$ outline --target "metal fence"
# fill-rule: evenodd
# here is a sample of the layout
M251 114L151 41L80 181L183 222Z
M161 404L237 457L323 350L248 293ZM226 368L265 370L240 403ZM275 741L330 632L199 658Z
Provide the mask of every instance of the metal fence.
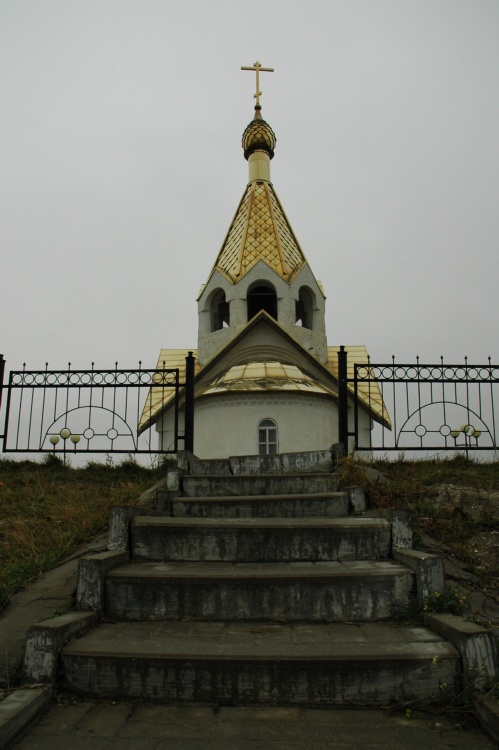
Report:
M3 400L3 432L0 437L3 452L14 453L53 452L102 453L176 453L179 449L194 450L194 358L190 352L186 362L185 378L181 381L179 369L137 369L87 370L67 370L12 371L4 384L5 359L0 354L0 408ZM413 364L386 363L377 365L370 361L349 367L345 348L341 346L338 356L338 407L339 443L353 445L355 451L489 451L495 455L497 444L499 365L492 365L490 358L486 365L458 364L422 364L418 358ZM139 437L138 424L151 424L159 416L158 407L167 402L174 411L174 433L172 444L161 450L149 427ZM359 429L360 422L366 423L366 415L372 429ZM146 399L152 388L156 399Z
M497 439L499 365L493 365L490 359L486 365L469 364L466 357L463 364L446 364L443 359L437 364L422 364L418 358L413 364L397 364L394 358L387 364L355 364L353 377L346 378L348 388L354 399L354 429L347 433L354 438L356 450L379 451L496 451ZM359 434L359 411L374 404L377 395L378 413L381 394L381 419L374 419L372 430ZM391 428L382 422L391 422Z
M51 371L47 367L41 371L10 371L8 382L4 384L5 361L0 354L0 407L4 403L3 433L0 437L3 452L14 453L18 452L27 453L51 451L65 453L175 453L182 448L193 451L194 416L193 411L194 377L194 358L190 352L186 360L186 378L181 381L178 369L142 369L140 363L138 369L119 369L117 363L112 370L78 370ZM149 421L153 414L144 414L144 409L153 402L146 398L153 387L157 403L169 402L174 412L174 435L172 443L167 449L159 450L157 440L151 434L151 428L139 437L138 426L140 421Z

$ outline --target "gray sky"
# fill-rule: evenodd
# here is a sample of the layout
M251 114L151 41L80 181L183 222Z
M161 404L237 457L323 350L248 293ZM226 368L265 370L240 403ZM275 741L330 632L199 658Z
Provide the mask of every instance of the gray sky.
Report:
M91 365L154 366L160 347L197 347L197 293L210 271L247 182L247 167L240 144L241 134L253 115L254 76L239 69L258 60L276 72L261 75L263 115L277 134L277 149L271 167L274 186L316 277L323 281L327 297L327 329L329 344L365 344L376 362L395 354L399 360L463 359L498 361L499 207L499 2L495 0L271 0L253 5L237 0L0 0L1 224L0 350L13 370L26 361L29 368Z

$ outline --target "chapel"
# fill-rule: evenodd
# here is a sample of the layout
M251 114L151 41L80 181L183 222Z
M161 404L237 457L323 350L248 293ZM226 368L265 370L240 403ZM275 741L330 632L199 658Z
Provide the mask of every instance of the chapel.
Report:
M198 297L198 349L161 349L157 368L179 368L181 379L185 374L185 357L191 350L195 358L194 454L201 458L226 458L230 456L326 450L338 441L338 346L328 345L325 322L325 293L323 285L315 276L280 202L271 179L270 163L274 156L277 138L270 124L263 119L259 87L259 72L265 69L257 62L253 67L257 80L255 114L241 136L243 154L248 163L248 182L220 250ZM169 450L174 440L175 419L173 391L152 387L139 422L139 434L154 424L158 435L158 450ZM378 388L362 394L358 419L360 432L371 430L375 421L386 422L387 418ZM347 345L349 373L353 371L354 363L368 361L366 347ZM353 410L349 408L349 422L353 428Z

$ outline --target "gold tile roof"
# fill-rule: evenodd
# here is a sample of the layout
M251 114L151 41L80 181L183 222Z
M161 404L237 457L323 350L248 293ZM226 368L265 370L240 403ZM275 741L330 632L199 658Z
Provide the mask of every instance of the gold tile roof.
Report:
M217 377L201 388L196 388L196 397L229 390L251 390L268 389L263 385L266 378L269 382L269 390L297 390L311 392L323 392L336 397L336 390L334 386L329 390L323 385L307 376L297 367L277 362L255 362L235 366ZM138 426L139 434L154 424L160 415L174 400L174 390L152 387L148 394ZM358 391L362 404L370 410L375 420L391 429L390 418L377 383L360 382ZM179 378L182 383L185 379L185 359L189 351L193 351L195 359L195 375L204 370L199 365L197 359L197 351L190 349L162 349L158 359L157 369L179 369ZM344 347L348 354L347 363L349 379L354 377L354 363L368 363L368 354L365 345ZM328 361L324 366L334 378L338 378L338 354L339 346L328 346ZM353 383L348 383L348 388L353 393Z
M381 392L376 381L368 382L364 382L358 381L358 394L361 401L373 413L373 417L387 428L391 429L391 421L386 407L383 401ZM369 356L365 345L358 345L356 346L344 346L347 353L347 376L350 380L354 378L354 364L366 364L369 360ZM328 346L328 360L325 366L332 375L337 379L338 377L338 358L339 346ZM354 385L351 381L348 385L349 391L354 392Z
M307 262L284 212L271 183L264 181L253 181L247 187L214 266L235 284L261 259L280 276L289 283L296 274Z
M294 365L285 364L275 361L266 361L262 362L254 362L236 365L216 377L200 390L197 395L215 395L221 392L276 391L297 391L309 393L316 393L337 396L337 391L332 388L328 388L307 375Z
M154 424L161 413L169 404L174 402L175 390L158 387L151 387L145 402L138 426L138 433L140 434ZM195 358L195 375L200 370L197 358L197 350L188 349L161 349L156 368L159 371L163 369L179 369L179 382L185 382L186 368L186 364L185 360L188 355L189 351L192 351Z

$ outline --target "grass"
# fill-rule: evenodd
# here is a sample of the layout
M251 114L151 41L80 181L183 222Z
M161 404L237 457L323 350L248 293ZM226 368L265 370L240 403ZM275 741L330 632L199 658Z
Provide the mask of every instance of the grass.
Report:
M440 545L444 554L462 561L476 578L479 584L499 602L499 583L497 573L499 566L499 547L497 537L499 526L499 462L481 463L458 453L454 458L442 460L407 461L402 459L396 461L378 460L369 463L348 459L342 462L340 473L343 486L359 484L365 488L370 508L406 508L411 511L415 530L415 547L423 550L426 537L431 537ZM384 483L366 473L365 468L375 468L390 481Z
M90 464L85 468L75 469L65 465L49 453L44 463L0 459L0 612L4 609L12 595L73 552L80 546L106 529L109 509L112 505L134 503L143 492L165 475L164 470L141 467L131 459L116 465Z

